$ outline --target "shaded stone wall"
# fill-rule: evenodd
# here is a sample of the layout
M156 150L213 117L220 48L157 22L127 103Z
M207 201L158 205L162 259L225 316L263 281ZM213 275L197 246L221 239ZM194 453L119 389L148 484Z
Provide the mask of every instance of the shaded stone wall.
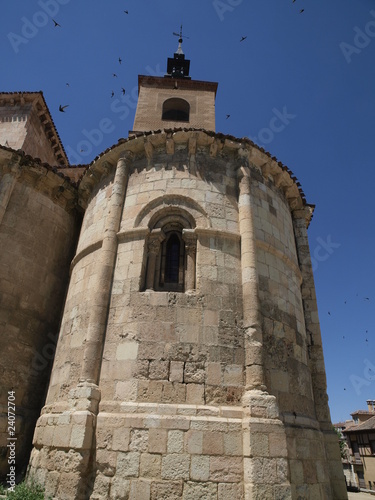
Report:
M101 248L105 222L108 214L108 200L112 191L113 178L110 177L98 186L93 197L86 210L82 225L80 237L75 257L72 263L70 283L66 299L59 337L58 347L56 353L46 403L51 404L66 400L70 390L75 388L80 378L82 365L83 347L85 343L90 314L93 306L91 293L99 272L97 261Z
M58 165L65 166L69 163L45 101L42 92L16 92L10 93L8 92L0 93L0 144L18 151L20 149L33 158L40 159L42 163L47 163L52 166Z
M43 126L36 110L33 109L27 119L25 129L26 133L24 141L21 147L26 153L35 158L39 158L43 161L53 166L58 164L54 151L50 141L47 137Z
M76 192L68 182L42 167L32 163L20 167L15 158L11 161L3 163L0 180L0 245L1 249L0 264L0 305L1 347L0 369L1 377L0 396L3 413L1 417L1 477L4 478L9 468L7 462L7 447L6 404L8 391L15 391L17 444L16 449L16 469L18 477L25 472L35 424L45 397L61 316L61 311L68 279L69 264L74 250L79 218L72 209Z

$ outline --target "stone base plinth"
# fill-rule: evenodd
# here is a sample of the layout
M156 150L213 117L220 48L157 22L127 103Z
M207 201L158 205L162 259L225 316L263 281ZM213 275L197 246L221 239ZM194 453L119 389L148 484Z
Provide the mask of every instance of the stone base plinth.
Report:
M243 500L243 438L242 419L243 411L241 407L213 407L194 405L183 405L140 403L121 403L103 402L97 419L96 466L97 473L91 499L109 499L128 498L133 500L158 499L220 499Z
M292 416L280 418L275 398L262 391L250 391L245 393L241 407L103 401L98 408L98 389L80 386L72 392L69 402L71 408L46 407L38 422L34 437L34 446L29 471L45 486L47 495L60 500L76 499L183 500L288 500L303 498L345 499L340 488L340 473L331 469L329 461L335 462L333 437L331 456L327 456L327 443L330 437L324 436L315 420Z

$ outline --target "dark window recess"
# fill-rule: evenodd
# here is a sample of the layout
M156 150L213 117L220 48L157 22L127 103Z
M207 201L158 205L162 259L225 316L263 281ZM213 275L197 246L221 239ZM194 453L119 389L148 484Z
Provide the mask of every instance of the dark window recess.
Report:
M169 239L166 246L166 252L165 275L165 283L179 283L179 272L180 250L180 240L176 234L172 234Z
M166 100L163 104L162 119L169 121L179 121L188 122L189 120L190 106L188 102L183 99L179 98L171 98Z

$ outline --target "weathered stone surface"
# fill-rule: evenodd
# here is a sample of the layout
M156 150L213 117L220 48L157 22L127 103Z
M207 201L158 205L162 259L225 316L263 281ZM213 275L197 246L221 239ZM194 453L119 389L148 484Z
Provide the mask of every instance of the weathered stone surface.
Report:
M117 457L116 474L121 477L126 478L135 477L135 478L139 476L140 457L140 453L136 452L121 453L120 451Z
M181 481L153 481L151 484L151 493L150 500L180 500L182 497L183 486L183 482Z
M169 454L164 456L162 460L162 470L161 475L163 479L171 480L182 479L189 479L190 471L190 456L186 454Z
M184 484L183 497L181 497L185 500L217 500L217 485L212 483L207 482L205 483L187 482Z
M135 500L184 498L194 500L320 498L342 499L344 482L340 476L337 439L328 432L330 424L322 346L306 227L312 213L289 170L249 142L194 129L141 134L122 142L93 161L77 188L37 161L24 166L16 154L0 148L0 242L2 250L0 272L0 324L5 326L5 350L1 363L7 374L3 392L16 387L19 433L29 435L45 389L39 386L53 357L65 283L69 282L45 409L36 426L31 469L56 498L125 498ZM161 118L167 98L179 96L189 104L189 126L205 127L214 122L214 84L182 79L174 89L174 79L142 77L135 126L142 130L155 123L165 128L176 124ZM77 234L80 205L84 214L79 238ZM0 439L5 440L7 427L0 423ZM79 242L68 273L71 250Z

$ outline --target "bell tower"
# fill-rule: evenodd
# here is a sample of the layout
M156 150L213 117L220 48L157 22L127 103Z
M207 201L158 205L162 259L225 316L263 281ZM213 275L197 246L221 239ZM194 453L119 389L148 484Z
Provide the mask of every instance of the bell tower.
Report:
M186 59L182 49L183 35L182 37L182 26L179 35L179 44L173 58L168 58L167 65L167 74L163 77L158 77L139 75L138 80L139 96L133 129L133 132L137 132L173 128L194 128L215 131L215 100L218 83L194 80L189 76L190 60Z

